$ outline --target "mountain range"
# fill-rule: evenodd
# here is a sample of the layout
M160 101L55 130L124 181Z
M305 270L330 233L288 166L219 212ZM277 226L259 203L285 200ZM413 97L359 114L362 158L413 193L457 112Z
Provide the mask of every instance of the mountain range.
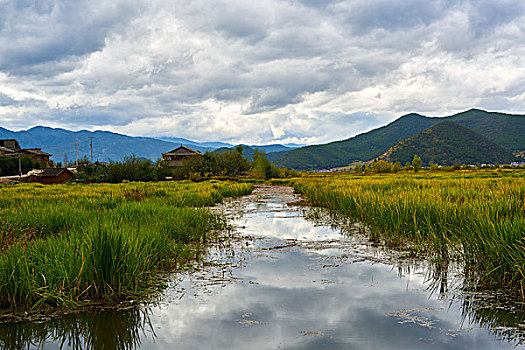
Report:
M467 163L508 162L510 153L525 154L525 115L515 115L472 109L447 117L428 117L414 113L405 115L387 125L347 139L320 145L305 146L293 144L253 145L244 145L245 156L250 159L256 147L265 151L270 159L279 167L301 169L327 169L345 166L357 161L365 162L375 159L401 160L405 161L417 154L421 156L425 164L432 161L442 164L453 162ZM160 158L161 153L169 151L182 144L201 152L212 151L222 152L235 145L222 142L197 142L182 138L168 138L134 137L106 131L72 131L64 129L39 126L23 131L13 131L0 127L0 138L16 138L23 148L38 147L53 155L54 162L75 161L75 141L77 145L79 159L90 158L90 142L92 137L93 147L93 159L102 161L119 160L132 154L154 160ZM432 128L443 122L454 122L435 129ZM488 148L479 149L476 145L484 145ZM478 157L482 154L495 156L493 157ZM461 149L461 153L451 151Z
M169 142L173 142L177 144L183 144L195 149L200 148L204 150L209 150L209 151L221 149L225 150L228 149L233 148L238 145L222 142L197 142L189 140L183 138L165 137L161 137L160 140L164 140ZM286 143L286 144L255 145L242 145L253 149L257 148L263 150L267 153L270 153L280 151L285 151L298 148L305 146L305 144Z
M428 117L414 113L403 116L387 125L353 137L345 140L319 145L308 146L288 151L271 153L268 157L279 167L302 169L326 169L345 166L356 161L368 161L380 156L397 143L410 138L423 131L428 129L441 122L446 121L454 122L465 127L512 152L519 152L525 150L525 115L516 115L485 111L477 109L472 109L465 112L446 117ZM451 128L448 132L453 132ZM462 162L466 162L467 157Z
M37 147L53 155L52 159L56 162L75 161L75 141L77 145L78 159L86 158L90 160L90 144L92 136L93 152L93 159L101 161L117 161L133 154L139 157L149 158L154 161L161 157L161 153L167 152L181 145L181 144L201 152L212 151L221 147L234 147L228 143L216 142L207 142L201 143L181 138L170 138L158 139L147 137L134 137L107 131L71 131L66 129L38 126L27 130L19 131L13 131L0 127L0 139L17 139L23 148L30 148ZM290 150L300 145L277 145L249 146L263 150L269 153L276 151Z

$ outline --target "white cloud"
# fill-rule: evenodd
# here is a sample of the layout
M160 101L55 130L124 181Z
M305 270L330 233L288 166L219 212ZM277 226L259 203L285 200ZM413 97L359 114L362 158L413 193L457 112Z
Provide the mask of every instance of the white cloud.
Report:
M250 143L293 142L323 142L345 138L378 126L408 112L444 115L475 107L512 112L524 112L525 8L521 1L435 1L407 0L392 2L383 0L335 1L324 2L271 0L263 2L248 0L240 2L222 0L170 1L38 1L0 1L0 103L0 125L18 130L40 124L71 128L104 129L137 135L178 136L198 140L219 140Z

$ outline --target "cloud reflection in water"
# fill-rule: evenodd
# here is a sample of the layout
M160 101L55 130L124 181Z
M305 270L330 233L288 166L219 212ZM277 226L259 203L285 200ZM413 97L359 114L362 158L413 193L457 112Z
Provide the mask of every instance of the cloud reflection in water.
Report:
M137 320L136 327L107 327L103 330L106 337L129 339L115 348L130 349L140 348L169 349L316 349L324 347L332 349L496 349L513 348L512 344L497 340L487 329L481 329L475 321L472 325L462 314L462 302L453 301L443 295L429 294L424 265L399 272L393 265L376 260L356 259L356 252L363 249L336 229L305 220L302 213L295 208L289 208L281 203L279 198L268 199L246 207L246 215L236 220L242 235L259 237L246 245L241 241L234 253L216 250L216 255L211 254L210 259L222 259L226 264L211 267L209 272L187 273L176 287L165 291L166 298L160 305L149 307ZM49 335L42 348L56 349L64 338L49 336L58 332L50 322L48 325L24 325ZM5 346L13 332L3 325L0 329L0 340ZM60 322L71 322L72 330L78 321L75 317ZM93 334L101 333L99 327L86 327ZM65 341L64 348L85 348L77 338L78 347L69 347ZM115 324L122 324L115 313ZM28 335L26 342L37 342ZM99 316L93 315L93 326ZM220 276L214 280L211 274ZM85 332L77 337L86 337Z

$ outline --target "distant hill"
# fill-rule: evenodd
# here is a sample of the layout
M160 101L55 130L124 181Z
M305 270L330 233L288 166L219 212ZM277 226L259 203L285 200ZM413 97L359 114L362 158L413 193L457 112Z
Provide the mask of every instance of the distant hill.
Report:
M162 153L167 152L181 145L189 147L202 153L226 146L234 147L228 143L216 142L197 142L181 138L167 138L163 140L149 137L134 137L106 131L71 131L65 129L39 126L23 131L13 131L0 127L0 138L17 138L22 148L40 147L43 151L53 154L52 159L56 162L63 162L65 157L72 163L75 159L75 142L77 142L79 160L84 157L90 158L90 137L93 137L93 159L101 161L117 161L133 154L139 157L144 157L155 161L160 158ZM268 152L275 150L288 150L293 149L282 145L254 146L264 149ZM253 156L253 150L250 146L247 152Z
M257 149L265 151L268 155L270 153L277 152L291 150L297 148L297 147L290 146L286 146L279 144L272 144L270 145L250 145L249 147L253 149Z
M426 117L415 113L403 116L387 125L345 140L321 145L308 146L290 151L272 153L268 156L277 166L282 167L300 169L308 169L331 168L344 166L354 161L366 161L377 157L382 154L396 143L411 137L443 121L452 121L467 127L487 138L491 141L513 151L525 150L525 116L482 111L478 109L471 110L447 117L442 118L432 117Z
M515 158L511 152L505 148L491 141L485 137L455 122L447 121L443 121L426 130L419 133L412 137L397 143L378 158L391 162L399 161L403 164L411 162L415 154L420 156L425 166L432 162L442 165L452 165L457 163L464 164L503 163L511 163Z
M225 147L233 147L233 145L228 143L220 142L197 142L182 138L168 137L161 137L160 140L171 142L178 144L183 144L201 152L210 151L220 148Z
M197 142L181 138L165 137L159 138L159 139L171 142L178 143L182 143L202 152L205 151L211 151L220 149L223 150L234 148L236 145L228 143L222 142ZM277 152L282 151L286 151L290 150L304 146L305 145L293 144L286 144L284 145L280 144L260 145L243 145L244 146L253 149L257 148L263 150L267 153Z
M92 132L84 130L75 132L63 129L38 126L27 130L15 132L0 127L0 138L16 138L22 147L26 148L35 147L40 147L44 151L53 154L52 159L56 162L63 162L66 155L69 161L74 162L75 158L75 142L77 142L78 155L79 159L85 157L90 158L90 137L93 137L93 156L94 160L106 161L112 160L114 161L123 159L123 157L133 154L137 156L156 160L161 157L161 153L166 152L180 145L181 144L143 137L133 137L106 131L98 131Z

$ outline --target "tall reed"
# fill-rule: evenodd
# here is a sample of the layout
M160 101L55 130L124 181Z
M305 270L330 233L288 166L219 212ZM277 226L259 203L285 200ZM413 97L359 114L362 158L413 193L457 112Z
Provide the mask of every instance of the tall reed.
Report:
M450 252L459 255L469 270L480 272L482 282L490 285L511 286L522 290L525 277L525 173L521 172L484 172L479 174L467 173L463 175L443 176L432 174L412 176L408 175L391 175L368 177L350 176L315 177L295 180L295 191L305 195L312 204L336 210L372 227L372 235L394 244L407 245L431 252L436 259L447 259Z
M0 188L0 307L38 306L43 303L57 305L72 304L91 299L118 300L142 295L149 292L155 285L154 274L160 268L183 264L187 257L195 254L212 233L225 227L224 219L205 207L221 201L225 195L232 196L247 194L253 189L253 185L228 182L206 182L197 184L188 182L144 183L44 186L27 184Z

